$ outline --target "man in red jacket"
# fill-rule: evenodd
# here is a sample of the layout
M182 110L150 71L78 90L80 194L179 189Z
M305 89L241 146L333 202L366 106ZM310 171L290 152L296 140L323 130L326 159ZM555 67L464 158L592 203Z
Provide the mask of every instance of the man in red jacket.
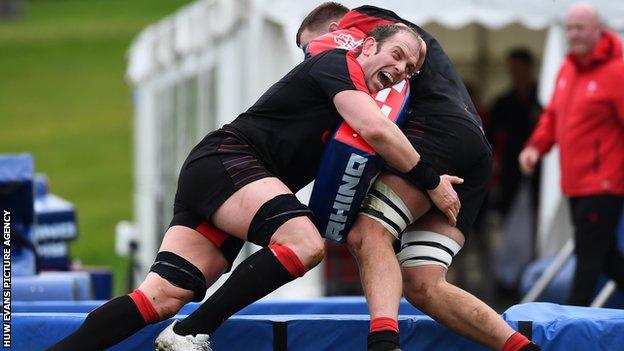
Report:
M560 150L561 182L563 193L570 198L571 210L575 233L577 263L573 287L568 303L576 305L589 305L600 273L605 272L615 280L620 289L624 288L624 257L616 245L616 228L621 214L624 201L624 65L621 42L614 33L604 30L595 9L586 3L571 6L566 18L567 34L570 50L560 69L551 101L543 113L534 132L519 156L520 167L524 173L531 174L538 159L557 142Z

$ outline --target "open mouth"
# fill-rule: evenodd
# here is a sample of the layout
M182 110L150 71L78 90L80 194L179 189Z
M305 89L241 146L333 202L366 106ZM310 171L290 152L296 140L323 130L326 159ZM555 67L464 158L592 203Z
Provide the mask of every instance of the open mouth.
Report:
M386 72L382 71L381 70L378 74L378 78L383 87L385 88L389 87L393 85L393 79L392 75Z

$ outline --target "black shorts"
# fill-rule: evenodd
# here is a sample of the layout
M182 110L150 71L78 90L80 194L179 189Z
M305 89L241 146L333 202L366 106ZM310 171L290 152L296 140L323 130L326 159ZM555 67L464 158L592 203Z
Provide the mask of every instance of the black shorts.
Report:
M222 130L218 130L207 135L191 152L181 168L174 205L174 214L170 226L181 225L198 231L216 245L221 250L228 262L230 268L243 245L244 241L220 230L211 224L211 218L215 211L231 196L238 190L251 182L267 177L273 177L254 153L252 149L232 132Z
M421 156L423 160L430 162L439 173L457 176L464 179L464 183L454 186L461 203L461 207L457 220L457 226L467 238L472 229L473 225L488 192L492 165L492 149L480 128L476 124L460 118L446 117L416 117L410 116L403 129L404 133Z

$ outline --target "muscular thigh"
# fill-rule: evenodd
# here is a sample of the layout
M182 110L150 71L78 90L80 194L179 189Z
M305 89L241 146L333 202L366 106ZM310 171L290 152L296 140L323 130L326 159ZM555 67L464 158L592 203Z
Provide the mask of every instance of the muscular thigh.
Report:
M268 201L279 195L286 194L292 194L288 187L281 182L278 178L272 177L268 177L250 183L238 190L223 203L214 213L212 217L212 221L216 226L225 231L242 239L247 240L248 230L254 216L260 207Z
M245 142L232 132L224 130L218 130L205 137L191 152L184 164L180 173L174 208L174 213L190 213L211 223L221 230L240 239L247 240L249 226L258 209L268 201L279 195L293 194L286 185L268 171L263 162Z
M164 237L158 252L169 251L187 260L201 271L206 279L208 285L215 281L228 267L228 262L220 250L209 240L197 231L184 226L177 225L169 228Z

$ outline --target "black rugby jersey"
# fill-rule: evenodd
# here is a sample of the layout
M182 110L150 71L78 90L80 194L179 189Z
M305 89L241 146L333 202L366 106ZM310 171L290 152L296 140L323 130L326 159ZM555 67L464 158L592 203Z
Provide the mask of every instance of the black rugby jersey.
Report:
M232 131L250 146L267 168L288 186L294 193L314 179L324 146L324 142L330 132L336 128L341 118L333 103L333 97L338 93L345 90L358 90L369 93L365 83L363 71L353 54L341 49L335 49L319 55L301 63L266 91L255 104L222 129Z
M365 5L351 10L339 24L339 29L355 27L365 33L384 23L384 20L404 23L415 28L427 45L427 54L419 74L410 79L410 107L413 111L409 116L426 117L451 117L470 122L482 129L482 122L476 110L461 78L455 69L451 61L435 38L418 26L403 19L393 12L373 6Z

